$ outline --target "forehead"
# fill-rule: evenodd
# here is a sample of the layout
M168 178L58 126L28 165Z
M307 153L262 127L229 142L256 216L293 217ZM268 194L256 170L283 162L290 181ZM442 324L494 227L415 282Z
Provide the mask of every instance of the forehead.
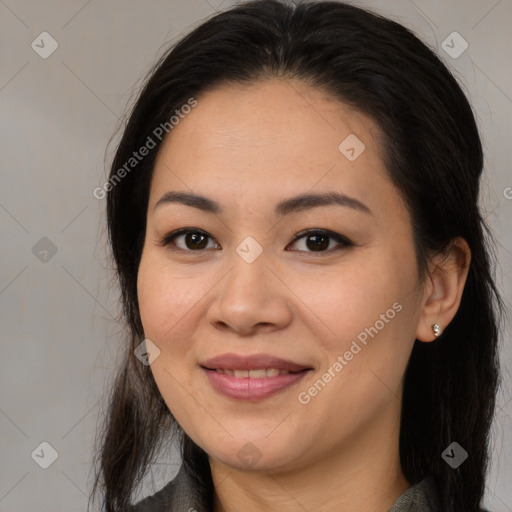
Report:
M197 106L184 116L168 135L159 151L152 180L150 204L154 204L160 195L172 188L206 194L214 190L219 201L234 202L233 191L240 196L277 200L285 195L299 194L311 190L337 190L343 193L357 195L362 201L372 195L372 190L394 194L383 163L380 129L374 121L324 92L299 81L272 79L249 84L226 84L211 90L197 97Z

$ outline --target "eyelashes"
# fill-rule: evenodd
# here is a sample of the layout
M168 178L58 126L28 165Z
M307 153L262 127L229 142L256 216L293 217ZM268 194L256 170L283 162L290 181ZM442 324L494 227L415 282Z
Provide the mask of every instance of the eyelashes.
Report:
M161 241L159 245L166 246L170 246L171 249L176 250L180 250L186 252L201 252L205 249L203 247L205 239L212 239L206 232L196 228L181 228L170 233ZM193 243L200 249L183 249L175 246L175 241L178 237L183 236L190 235L194 235L186 240L195 242ZM220 247L217 243L215 248Z
M325 246L325 241L327 241L328 250L297 251L299 252L318 253L329 253L356 245L346 237L340 234L328 230L318 229L313 229L311 230L307 230L300 233L293 239L291 243L295 243L300 240L304 239L306 243L313 241L313 247L320 249ZM332 240L339 245L336 247L332 248L330 240Z
M179 251L183 253L203 253L208 249L214 249L218 250L222 247L212 239L208 233L197 228L181 228L166 235L157 245L166 247L173 251ZM303 239L304 239L306 248L310 248L307 244L311 244L313 250L291 249L294 252L301 252L309 254L331 254L336 251L356 245L346 237L338 233L322 229L310 229L297 234L287 247L294 244ZM182 237L184 247L179 247L175 242ZM331 241L334 241L337 245L333 249Z

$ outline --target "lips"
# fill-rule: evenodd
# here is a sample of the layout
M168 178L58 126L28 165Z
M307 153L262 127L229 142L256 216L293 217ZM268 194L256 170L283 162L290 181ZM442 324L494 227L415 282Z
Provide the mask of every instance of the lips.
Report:
M248 356L233 354L223 354L207 360L200 364L206 369L215 370L251 370L276 369L280 371L298 372L312 368L307 365L302 365L291 361L278 358L265 354L259 354Z
M285 375L290 373L289 370L281 370L277 368L261 368L249 370L241 369L226 369L219 368L211 370L218 373L232 376L238 378L261 378L274 377L280 375Z
M264 399L295 384L311 371L312 367L264 354L249 356L242 356L234 354L225 354L202 362L201 367L213 388L220 393L231 398L253 401Z

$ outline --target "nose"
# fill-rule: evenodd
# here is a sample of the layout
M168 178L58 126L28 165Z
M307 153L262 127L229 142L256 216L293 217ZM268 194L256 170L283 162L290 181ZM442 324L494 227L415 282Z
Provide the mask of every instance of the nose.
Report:
M234 252L232 268L214 289L215 295L207 313L207 319L210 324L221 331L236 333L241 336L249 336L259 332L271 332L284 328L291 323L292 313L289 299L294 295L283 281L278 272L269 266L267 260L262 255L250 264Z

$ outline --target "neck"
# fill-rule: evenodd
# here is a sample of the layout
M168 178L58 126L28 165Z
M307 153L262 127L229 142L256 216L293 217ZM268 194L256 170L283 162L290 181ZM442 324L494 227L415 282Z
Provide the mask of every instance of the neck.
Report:
M255 471L240 470L227 465L217 459L209 458L214 486L214 512L235 512L243 509L258 512L270 512L286 510L321 510L327 512L351 511L382 512L389 510L401 494L410 486L400 468L398 440L399 428L390 428L383 430L381 423L374 432L356 432L340 446L331 450L329 454L320 454L316 460L310 460L303 464L299 463L283 468ZM383 438L382 431L393 433Z

